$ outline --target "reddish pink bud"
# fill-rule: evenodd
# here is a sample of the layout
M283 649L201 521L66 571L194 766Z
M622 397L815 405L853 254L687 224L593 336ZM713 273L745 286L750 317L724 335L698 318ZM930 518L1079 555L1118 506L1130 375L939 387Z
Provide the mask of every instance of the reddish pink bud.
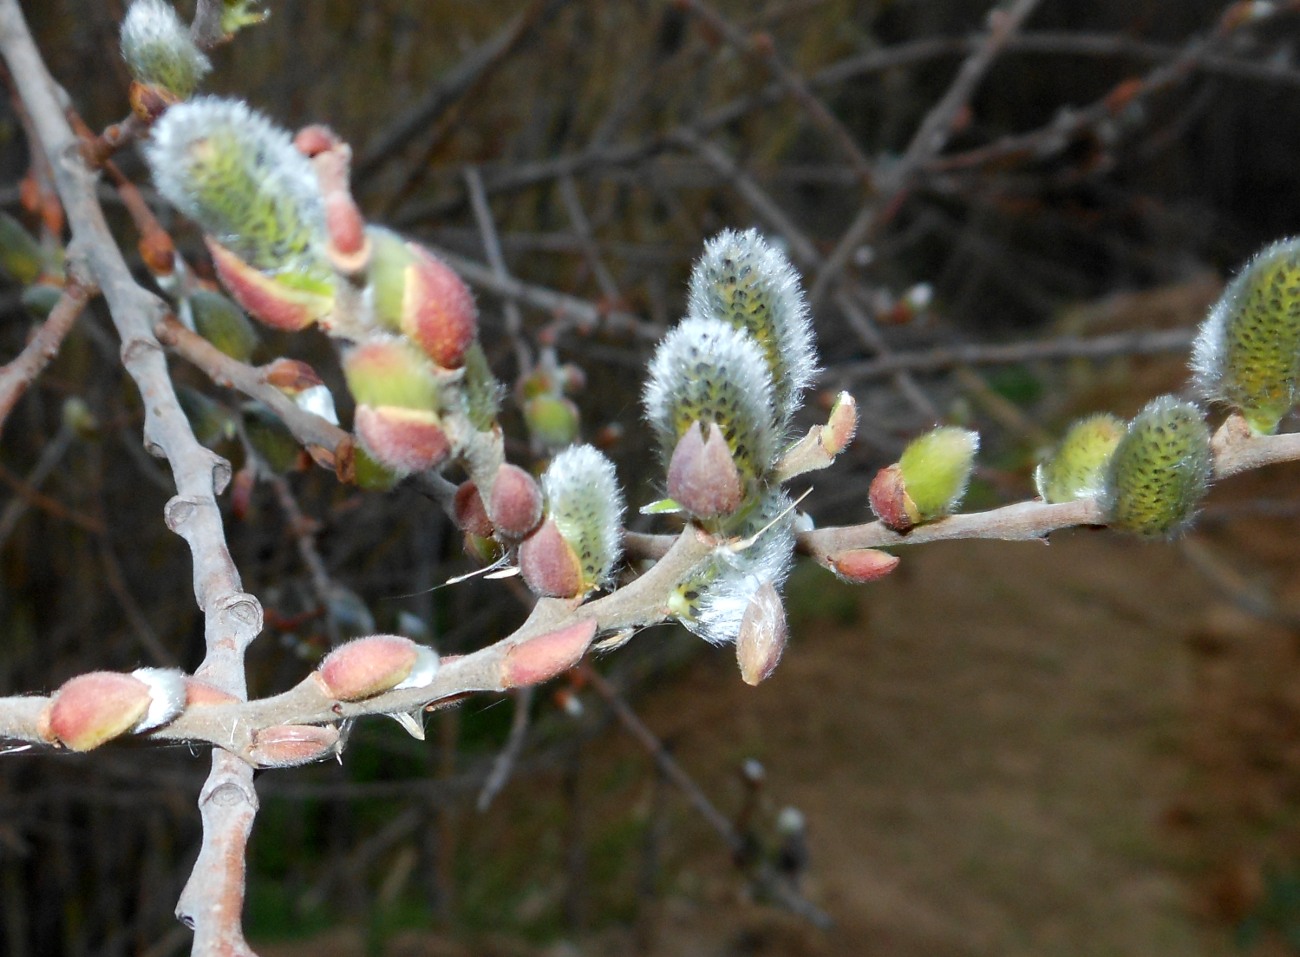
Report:
M219 277L234 299L251 315L269 326L286 331L298 331L311 325L327 315L332 307L332 298L300 289L289 288L251 266L210 238L206 241Z
M786 646L788 631L785 611L779 594L772 582L764 582L750 599L744 612L736 642L737 658L743 681L756 686L774 671Z
M884 577L894 570L900 562L899 557L876 549L868 548L857 548L841 551L827 556L820 562L842 580L850 583L859 584L870 582Z
M253 735L253 742L247 754L248 759L258 767L291 767L320 760L337 751L339 736L337 728L329 726L293 725L278 725L255 731Z
M470 290L451 268L422 247L412 243L408 247L416 259L407 269L407 279L403 299L401 328L406 335L419 344L433 361L444 368L453 369L462 366L465 352L476 336L477 310Z
M917 524L914 517L915 509L910 503L900 465L895 463L880 470L872 481L869 490L869 497L872 510L884 525L896 532L905 533Z
M289 395L296 395L308 389L323 385L323 381L310 365L302 361L285 358L279 358L261 367L263 378L266 383Z
M577 622L549 633L527 640L508 649L502 662L500 683L503 689L535 685L570 669L580 661L595 635L598 624L593 620Z
M133 729L147 713L152 702L150 690L146 683L130 675L112 672L93 672L72 678L55 693L42 726L48 737L75 751L88 751Z
M490 537L493 533L494 529L476 485L471 481L464 481L457 489L453 504L453 510L457 527L468 534L480 538Z
M399 686L421 665L422 653L432 653L404 637L393 635L376 635L353 640L338 647L325 658L317 672L318 679L329 696L342 701L352 701L371 697Z
M837 457L849 444L855 435L858 423L858 414L854 397L846 391L841 391L835 401L826 424L821 431L820 438L822 446L829 455Z
M744 483L720 429L712 423L707 424L708 433L706 438L699 421L693 423L676 445L668 468L667 493L688 512L698 518L712 518L733 513L744 500Z
M328 194L325 198L325 221L331 247L330 254L337 267L349 272L363 266L366 241L365 222L350 193L341 190Z
M536 528L542 517L542 494L539 485L529 473L515 465L504 464L499 468L492 486L490 515L498 533L507 539L522 539Z
M519 551L519 564L521 575L532 590L540 596L567 598L576 596L586 591L580 558L565 539L552 519L548 518L521 545Z
M408 474L435 467L445 461L450 453L450 442L435 412L386 406L374 407L360 404L356 410L354 421L356 432L368 453L381 465L402 473Z
M303 128L297 132L294 138L294 146L304 155L311 158L321 153L332 149L341 144L338 137L329 127L319 124L315 124Z

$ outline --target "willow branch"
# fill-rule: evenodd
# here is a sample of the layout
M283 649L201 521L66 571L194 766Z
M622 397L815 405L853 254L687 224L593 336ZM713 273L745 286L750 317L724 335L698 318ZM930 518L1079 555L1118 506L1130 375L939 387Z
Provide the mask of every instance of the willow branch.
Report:
M12 409L31 384L56 355L62 343L96 291L94 283L83 283L73 280L66 286L51 312L36 330L20 354L0 369L0 432Z
M87 272L102 291L122 343L122 362L141 394L145 414L144 445L152 453L167 459L178 490L164 508L166 525L186 540L193 560L193 587L205 621L206 656L197 673L236 699L246 697L244 651L262 628L262 609L256 598L243 592L238 572L227 548L216 497L231 477L228 464L198 443L179 404L153 327L165 314L165 305L135 282L110 231L96 196L96 178L83 159L80 140L66 120L56 87L30 35L17 0L0 0L0 48L20 97L30 113L39 148L49 160L74 241L84 250ZM201 802L205 833L198 863L182 895L178 914L195 928L195 954L251 954L243 944L239 910L228 906L243 897L242 875L220 865L233 846L241 845L256 809L251 766L230 756L217 754Z

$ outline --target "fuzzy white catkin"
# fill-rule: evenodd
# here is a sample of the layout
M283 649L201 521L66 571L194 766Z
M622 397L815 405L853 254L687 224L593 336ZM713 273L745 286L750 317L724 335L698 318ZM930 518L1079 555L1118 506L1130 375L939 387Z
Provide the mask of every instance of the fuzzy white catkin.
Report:
M164 0L134 0L123 22L120 33L121 52L134 78L139 82L162 86L180 97L188 97L211 68L210 62L194 43L188 30L180 20L172 6Z
M765 525L772 524L748 547L735 551L727 547L719 548L709 559L713 566L702 573L695 617L681 619L688 630L712 644L719 645L734 641L751 600L766 581L780 591L793 565L795 544L794 515L789 497L780 491L771 491L756 514L748 519L743 534L752 535Z
M746 333L715 319L686 318L662 340L651 362L644 397L647 417L667 458L693 421L712 422L721 428L739 468L759 476L769 468L777 446L778 436L774 424L771 376L759 345Z
M778 430L785 431L817 373L813 330L799 275L782 249L753 229L742 231L727 229L708 241L691 274L687 313L691 318L718 319L749 333L759 345L771 370L774 390L774 408Z
M585 577L594 588L608 583L621 557L624 501L613 463L593 446L583 444L569 447L557 454L543 475L541 483L547 512L563 537L578 554Z
M205 232L254 267L269 271L298 270L321 258L319 244L324 235L324 209L317 179L309 160L294 147L289 133L238 100L205 96L171 107L155 126L145 154L159 192L181 212L200 225Z

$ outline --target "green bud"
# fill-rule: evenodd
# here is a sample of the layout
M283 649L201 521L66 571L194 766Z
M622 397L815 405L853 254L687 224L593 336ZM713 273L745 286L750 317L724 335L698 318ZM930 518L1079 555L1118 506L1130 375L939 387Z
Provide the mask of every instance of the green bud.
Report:
M208 290L198 289L191 293L188 299L195 330L225 355L243 362L249 362L261 339L252 324L237 304L222 294Z
M965 495L979 443L978 433L953 426L937 428L917 438L906 447L898 462L880 471L871 484L870 499L873 510L883 523L896 531L903 532L916 525L943 517L956 511Z
M134 0L121 27L121 51L133 77L137 82L158 88L178 100L189 99L211 68L208 59L195 45L188 30L182 23L172 7L163 0Z
M1121 419L1108 413L1101 413L1079 420L1072 425L1050 457L1040 464L1035 471L1035 483L1040 496L1049 504L1099 496L1104 490L1110 458L1128 428Z
M358 444L353 453L354 482L358 487L370 491L390 491L401 478L397 473L381 464L363 447Z
M301 461L302 448L286 425L268 407L256 402L247 402L243 409L244 430L250 445L269 469L279 475L295 470Z
M1229 285L1202 325L1193 348L1192 365L1199 389L1208 400L1225 402L1240 412L1254 433L1271 435L1296 402L1300 368L1300 239L1290 239L1271 245L1255 256Z
M1196 406L1167 395L1153 400L1135 417L1111 458L1103 502L1110 526L1146 537L1172 536L1187 527L1212 478L1211 435L1200 410Z
M16 218L0 211L0 268L15 281L25 286L34 283L45 271L45 255L39 243Z
M177 390L177 397L182 410L189 421L197 440L205 446L212 447L233 437L236 432L234 415L231 410L202 393L181 385Z
M368 279L375 321L383 328L392 332L400 332L407 277L407 269L414 262L414 257L404 240L397 234L385 228L372 226L366 229L372 245Z
M475 341L466 351L463 368L462 391L467 415L472 425L480 431L490 431L495 425L501 401L502 387L492 374L486 355L480 345Z
M357 403L372 406L389 406L419 410L438 410L438 388L434 371L428 359L406 339L394 336L374 338L351 349L344 358L344 373L349 388Z
M540 445L548 449L560 449L575 442L579 435L580 417L579 411L572 401L561 396L544 394L529 399L524 407L525 421L532 439Z

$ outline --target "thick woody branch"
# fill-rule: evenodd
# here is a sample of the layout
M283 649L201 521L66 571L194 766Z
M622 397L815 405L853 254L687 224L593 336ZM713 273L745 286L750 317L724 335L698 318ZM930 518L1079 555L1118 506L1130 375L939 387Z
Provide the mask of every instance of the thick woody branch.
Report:
M198 443L179 404L153 327L165 314L165 305L135 282L110 231L96 195L96 178L83 159L80 140L66 119L56 87L30 35L17 0L0 0L0 49L19 94L30 115L38 146L48 158L74 241L84 249L87 270L104 295L122 343L122 361L140 392L145 413L144 442L147 450L168 460L178 491L165 507L166 525L186 540L192 556L194 592L205 617L206 656L198 673L231 696L246 696L243 656L248 645L262 629L262 609L256 598L243 592L240 579L226 545L216 496L230 479L229 465ZM240 760L217 759L205 790L203 847L199 862L226 854L246 836L254 811L251 767ZM239 953L242 942L239 910L208 910L209 927L188 906L184 912L196 921L195 953ZM195 869L182 900L222 903L242 900L242 868L237 876L228 868Z

